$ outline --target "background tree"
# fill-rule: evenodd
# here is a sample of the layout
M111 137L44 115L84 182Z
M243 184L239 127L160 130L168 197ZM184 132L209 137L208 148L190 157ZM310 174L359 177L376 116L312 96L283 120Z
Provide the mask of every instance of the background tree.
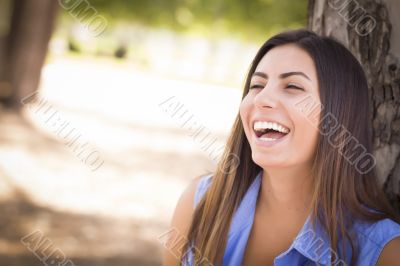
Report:
M8 18L7 24L8 32L0 40L0 99L6 106L20 108L20 100L37 89L39 83L41 70L46 56L48 44L52 33L57 11L58 1L50 0L16 0L12 1L3 1L2 6L4 15Z
M371 118L373 122L374 146L374 154L377 161L377 168L379 180L395 207L400 213L400 62L400 20L398 16L400 12L400 2L393 0L309 0L309 6L308 27L317 33L334 37L347 46L357 57L363 66L368 79L370 99L372 103Z

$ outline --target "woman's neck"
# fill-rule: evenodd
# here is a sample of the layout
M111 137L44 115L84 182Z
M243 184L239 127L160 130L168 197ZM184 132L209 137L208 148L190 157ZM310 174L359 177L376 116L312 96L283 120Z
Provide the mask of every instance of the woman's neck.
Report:
M268 168L263 171L262 184L260 189L258 203L260 207L274 213L301 214L308 213L311 207L312 191L312 187L313 181L310 175L309 167L293 167L291 168L282 168L278 169L274 168Z

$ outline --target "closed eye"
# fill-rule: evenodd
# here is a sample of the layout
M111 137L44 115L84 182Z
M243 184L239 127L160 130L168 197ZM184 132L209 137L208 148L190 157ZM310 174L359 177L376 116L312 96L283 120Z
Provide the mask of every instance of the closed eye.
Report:
M258 88L262 89L265 87L262 85L257 84L250 86L250 89L254 89Z
M299 90L303 90L304 92L304 89L298 86L291 83L289 83L286 88L290 88Z
M299 90L303 90L304 92L304 89L296 85L292 84L288 84L286 88L296 89ZM257 84L250 86L250 89L258 89L258 88L262 89L265 87L262 85Z

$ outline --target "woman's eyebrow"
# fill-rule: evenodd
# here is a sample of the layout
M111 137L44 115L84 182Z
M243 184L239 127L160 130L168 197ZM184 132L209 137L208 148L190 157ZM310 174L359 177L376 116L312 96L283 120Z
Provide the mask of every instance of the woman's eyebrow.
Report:
M298 75L302 76L311 81L311 80L305 73L298 71L292 71L294 72L289 72L283 73L278 76L282 79L283 79L293 75ZM268 79L268 75L266 73L260 72L256 72L252 75L261 77L265 79Z
M298 71L294 71L296 72L289 72L280 74L279 77L283 79L284 78L294 75L298 75L302 76L311 81L311 80L305 73Z
M262 72L254 72L252 76L257 76L261 77L265 79L268 79L268 75Z

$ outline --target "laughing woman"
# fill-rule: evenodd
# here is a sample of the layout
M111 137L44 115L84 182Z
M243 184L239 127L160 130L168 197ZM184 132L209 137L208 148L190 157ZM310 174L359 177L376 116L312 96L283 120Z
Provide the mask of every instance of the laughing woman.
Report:
M260 48L253 61L247 77L239 113L236 119L223 156L215 172L194 180L183 193L177 205L172 222L173 231L187 241L171 244L178 236L171 237L164 254L164 265L224 265L228 266L291 265L400 265L400 217L390 206L377 181L374 157L372 155L372 136L369 112L369 99L366 77L356 58L342 45L330 38L321 37L310 31L298 30L281 33L271 38ZM239 164L231 163L232 155L238 155Z

